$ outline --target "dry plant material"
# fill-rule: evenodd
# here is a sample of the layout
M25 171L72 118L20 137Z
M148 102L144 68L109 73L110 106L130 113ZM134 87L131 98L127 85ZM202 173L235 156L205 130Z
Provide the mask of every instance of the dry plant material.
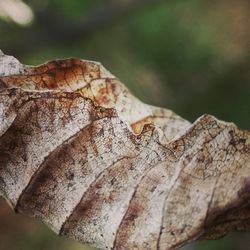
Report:
M175 249L193 240L217 238L232 230L247 230L250 226L250 133L239 129L233 124L220 121L209 115L204 115L191 124L169 110L147 105L135 98L122 83L99 63L76 59L55 60L36 67L23 65L13 57L0 54L0 192L18 213L24 213L40 219L50 226L55 232L102 249Z

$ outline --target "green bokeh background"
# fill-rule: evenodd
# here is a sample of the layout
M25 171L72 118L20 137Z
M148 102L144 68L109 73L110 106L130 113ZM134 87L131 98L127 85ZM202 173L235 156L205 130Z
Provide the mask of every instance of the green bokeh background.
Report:
M250 30L249 26L250 14L250 0L178 0L174 1L110 0L30 0L24 2L34 11L35 20L27 26L22 27L12 21L7 22L0 19L0 48L7 54L15 55L24 64L40 64L50 59L66 57L77 57L92 60L99 61L131 89L134 94L147 103L172 109L177 113L192 122L202 114L207 113L212 114L221 119L234 122L242 128L250 129ZM14 215L3 201L0 201L0 249L21 250L44 250L67 249L72 250L89 249L79 244L56 236L42 224L20 215ZM191 250L241 250L250 249L250 233L234 233L220 240L196 243L184 248Z

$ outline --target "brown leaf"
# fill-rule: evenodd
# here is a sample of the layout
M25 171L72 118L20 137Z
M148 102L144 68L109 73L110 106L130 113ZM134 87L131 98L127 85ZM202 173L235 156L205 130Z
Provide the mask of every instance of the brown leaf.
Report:
M232 230L246 230L250 228L250 171L250 133L238 129L234 124L222 122L209 115L204 115L192 124L176 115L172 111L147 105L132 96L125 86L99 63L77 59L55 60L36 67L25 66L19 63L15 58L0 54L0 191L17 212L22 212L41 219L56 232L103 249L175 249L191 241L203 238L217 238Z

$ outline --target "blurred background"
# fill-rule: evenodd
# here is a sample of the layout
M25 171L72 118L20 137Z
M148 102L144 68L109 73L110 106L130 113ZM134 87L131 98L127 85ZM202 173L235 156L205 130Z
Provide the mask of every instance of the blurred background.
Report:
M250 0L101 0L0 0L0 47L5 53L17 57L22 63L36 65L55 58L75 57L99 61L129 87L133 93L146 103L169 108L192 122L202 114L207 113L212 114L221 119L234 122L242 128L250 129ZM4 201L0 199L0 250L56 250L81 250L92 249L66 239L57 237L43 224L21 215L15 215ZM189 245L182 249L195 250L246 250L250 244L250 233L233 233L222 239L214 241L205 241Z

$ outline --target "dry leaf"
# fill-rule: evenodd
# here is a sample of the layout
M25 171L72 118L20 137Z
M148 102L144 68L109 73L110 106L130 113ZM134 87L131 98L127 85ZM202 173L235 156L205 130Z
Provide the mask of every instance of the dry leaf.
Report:
M103 249L175 249L191 241L203 238L207 239L220 237L231 230L246 230L250 228L250 191L250 133L239 129L233 124L220 121L209 115L204 115L192 124L176 115L172 111L146 105L131 95L124 85L99 63L76 59L57 60L35 67L25 66L19 63L15 58L0 54L0 189L2 194L17 212L24 213L41 219L57 233Z

